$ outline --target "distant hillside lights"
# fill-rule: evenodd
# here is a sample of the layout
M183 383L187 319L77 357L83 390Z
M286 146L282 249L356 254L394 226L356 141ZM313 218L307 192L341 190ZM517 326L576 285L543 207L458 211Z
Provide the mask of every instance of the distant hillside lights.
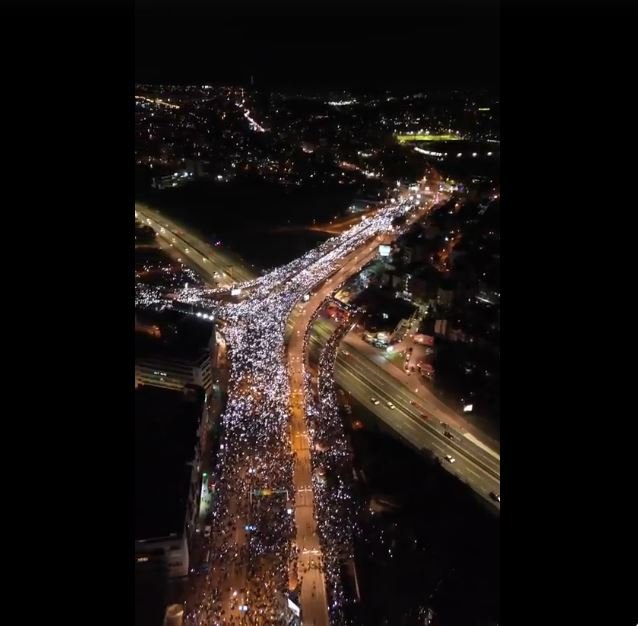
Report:
M440 158L441 158L448 155L447 151L445 153L427 150L423 149L419 147L415 147L414 150L420 153L430 156L434 156Z
M167 108L174 109L180 109L181 106L170 103L170 101L165 101L158 98L153 99L142 96L136 95L135 98L138 101L157 105L158 106L163 106Z
M457 130L446 134L431 134L428 130L423 133L415 133L399 134L395 135L397 141L401 144L408 142L436 142L459 141L464 139Z
M357 103L357 100L353 99L352 100L330 101L326 104L337 107L344 106L349 106Z

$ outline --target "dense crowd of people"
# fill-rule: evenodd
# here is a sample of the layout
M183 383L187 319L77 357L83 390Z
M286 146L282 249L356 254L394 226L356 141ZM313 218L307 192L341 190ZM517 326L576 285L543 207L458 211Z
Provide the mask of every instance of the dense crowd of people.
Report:
M310 292L339 269L342 259L380 234L392 230L395 218L406 215L418 202L415 195L407 201L392 204L296 260L261 277L234 287L245 294L238 302L217 302L214 315L223 321L230 366L227 403L220 420L220 443L215 473L216 498L213 504L210 567L201 600L197 607L190 607L185 617L187 626L209 626L215 624L280 624L295 554L293 549L294 517L293 454L290 437L290 381L286 358L287 324L294 307ZM344 471L351 455L337 412L336 389L332 373L339 334L327 344L320 365L318 403L306 385L306 402L313 452L313 490L317 504L318 530L324 555L317 567L322 567L328 589L330 623L340 623L342 595L339 570L341 559L351 555L351 517ZM200 306L216 296L218 290L198 291Z
M313 466L313 490L316 502L317 524L322 549L329 604L330 624L343 624L345 620L343 609L345 599L341 576L341 566L344 561L353 557L353 533L356 520L348 482L352 466L352 452L344 429L337 396L337 388L334 378L334 366L340 341L348 331L351 322L346 318L326 343L319 356L317 382L314 390L311 378L306 379L306 397L310 399L307 406L307 414L313 446L312 462Z
M135 306L139 308L164 306L175 300L186 302L198 302L207 295L209 289L205 287L201 280L192 269L184 265L176 266L171 263L164 263L155 265L142 265L141 276L136 274L135 287Z

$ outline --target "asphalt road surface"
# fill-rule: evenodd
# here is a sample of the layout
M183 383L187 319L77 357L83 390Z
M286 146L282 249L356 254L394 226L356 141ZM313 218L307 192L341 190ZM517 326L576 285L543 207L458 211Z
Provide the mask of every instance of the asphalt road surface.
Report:
M500 458L483 445L478 445L474 439L452 424L448 414L440 409L439 402L434 403L413 392L399 381L387 374L351 345L347 345L347 357L341 349L337 357L335 376L337 383L419 451L425 449L435 454L442 462L446 468L496 507L501 506L490 497L490 493L500 493ZM318 347L323 347L329 334L319 323L314 325L311 342ZM444 458L449 455L456 459L452 464ZM390 408L389 403L393 404L395 408ZM373 402L373 397L378 403Z
M257 273L250 269L246 263L222 248L209 244L185 229L157 211L136 203L135 208L136 216L143 224L151 227L159 237L181 254L183 262L192 266L209 282L214 285L223 287L250 280L256 277Z
M304 623L320 626L328 626L329 620L322 551L317 532L312 485L311 460L308 434L305 419L304 374L304 363L308 355L304 353L304 338L315 312L338 288L344 281L357 272L363 263L368 263L370 258L376 254L380 240L376 238L344 259L341 269L318 288L307 300L297 305L291 317L288 329L288 358L291 386L291 439L296 456L294 470L296 542L299 553L296 576L301 582L301 604Z

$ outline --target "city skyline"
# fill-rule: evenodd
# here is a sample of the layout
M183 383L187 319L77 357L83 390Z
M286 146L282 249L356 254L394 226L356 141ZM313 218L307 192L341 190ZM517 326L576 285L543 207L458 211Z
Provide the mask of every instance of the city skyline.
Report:
M481 89L358 92L351 81L348 90L263 87L248 85L135 85L136 374L139 492L155 494L136 517L137 582L165 590L164 600L153 603L151 594L140 592L141 615L175 610L187 626L219 624L346 626L375 626L391 618L399 602L410 623L453 626L454 605L468 601L466 616L498 617L498 516L500 511L499 360L500 304L500 98ZM438 558L430 558L429 528L451 524L461 509L469 552L460 554L456 533L438 533ZM453 579L464 588L483 588L483 609L461 591L449 599L439 592L441 580L450 577L449 562L455 562ZM147 404L165 397L163 432L173 433L147 446L155 426ZM193 396L193 385L203 393L205 411L184 422L184 398ZM153 478L164 464L165 499ZM412 590L398 593L389 588L391 578ZM483 569L480 582L470 570ZM156 521L143 513L152 506Z

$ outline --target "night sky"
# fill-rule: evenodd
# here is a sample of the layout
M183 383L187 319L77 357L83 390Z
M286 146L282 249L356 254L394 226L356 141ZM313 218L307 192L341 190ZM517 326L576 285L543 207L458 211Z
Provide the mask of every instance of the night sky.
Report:
M411 89L445 87L498 87L500 70L499 47L499 14L496 6L483 3L463 8L429 9L416 15L371 16L370 6L359 15L309 16L273 15L242 17L187 7L169 12L138 7L136 12L135 77L137 82L246 84L253 74L256 87L326 87L362 89Z

